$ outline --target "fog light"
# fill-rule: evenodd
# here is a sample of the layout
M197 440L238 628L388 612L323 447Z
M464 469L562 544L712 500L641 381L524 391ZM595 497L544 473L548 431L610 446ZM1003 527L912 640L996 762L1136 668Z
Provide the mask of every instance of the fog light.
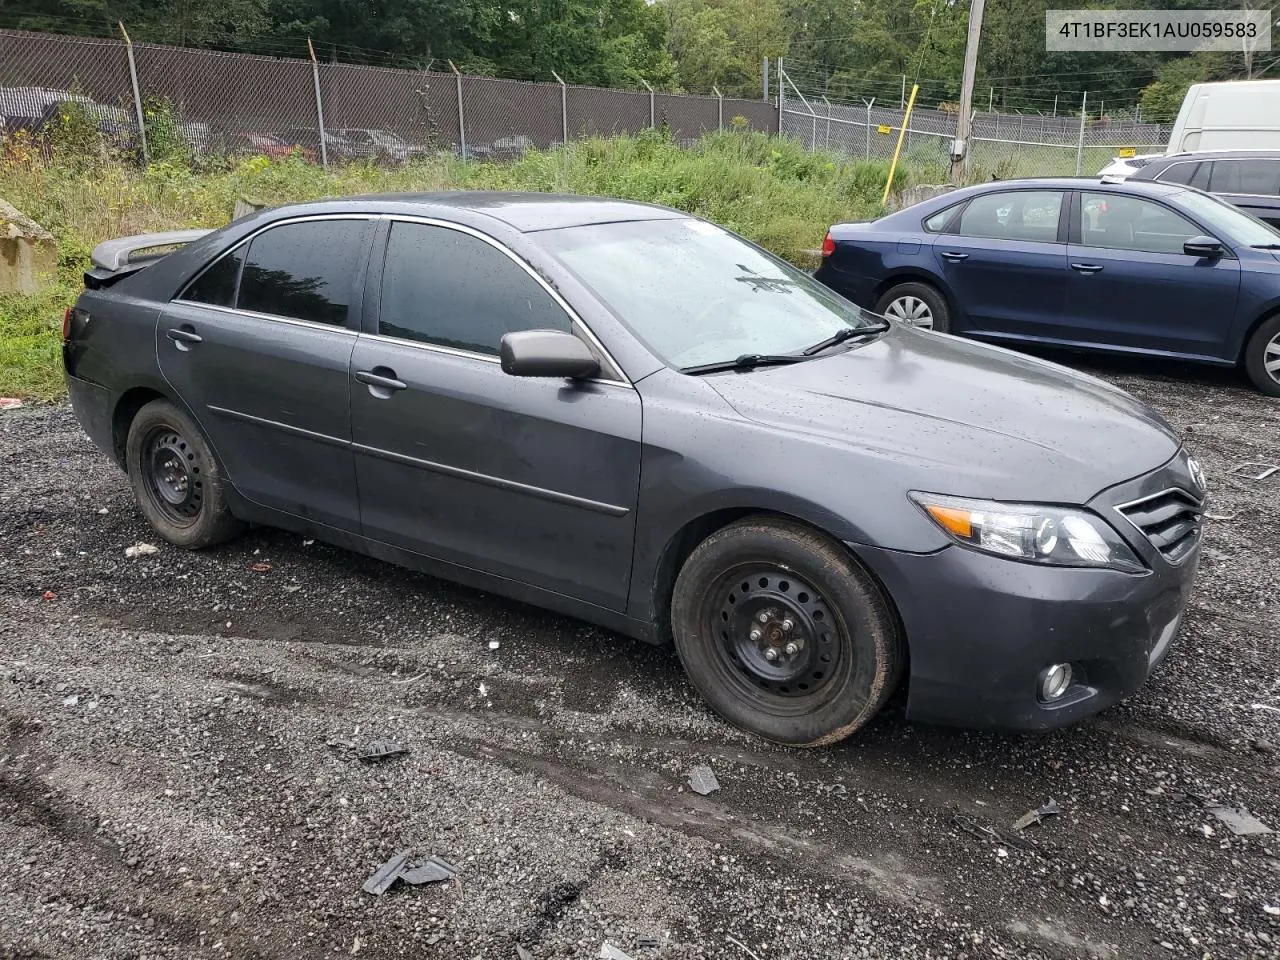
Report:
M1051 702L1060 699L1066 692L1070 686L1073 678L1073 672L1070 664L1054 664L1041 671L1039 682L1039 696L1042 701Z

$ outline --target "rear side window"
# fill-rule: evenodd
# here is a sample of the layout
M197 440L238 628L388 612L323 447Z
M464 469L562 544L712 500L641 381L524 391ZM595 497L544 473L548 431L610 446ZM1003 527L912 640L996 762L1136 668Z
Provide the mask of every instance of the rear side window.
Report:
M1269 196L1280 196L1280 160L1257 159L1214 160L1209 189L1213 192Z
M1193 181L1202 163L1194 161L1186 161L1172 164L1155 178L1161 182L1174 183L1184 185L1193 185Z
M571 332L571 319L555 300L527 272L504 253L474 236L449 228L398 221L392 225L386 255L379 315L379 331L382 335L418 341L486 355L498 355L502 336L509 332L537 329L553 329Z
M337 219L300 222L269 229L251 240L241 277L237 308L288 318L340 326L346 324L353 297L356 269L361 256L368 220Z
M923 223L923 227L927 232L936 233L944 232L949 222L957 213L957 205L953 205L925 219Z
M1046 242L1057 242L1059 220L1064 194L1060 191L1011 191L983 195L972 199L960 217L958 233L967 237Z
M244 248L240 247L224 255L207 269L179 295L179 299L216 306L231 307L234 303L237 283L243 261Z

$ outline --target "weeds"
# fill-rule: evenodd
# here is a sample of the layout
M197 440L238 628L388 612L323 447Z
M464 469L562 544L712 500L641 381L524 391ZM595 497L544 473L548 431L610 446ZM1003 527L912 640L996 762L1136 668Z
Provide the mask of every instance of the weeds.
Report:
M57 339L61 313L74 298L92 245L111 237L187 227L224 226L239 196L270 205L329 197L387 192L468 189L516 190L604 195L669 205L718 222L799 265L811 266L825 229L833 222L876 216L888 165L806 151L800 143L739 129L707 135L687 149L677 146L663 130L610 138L589 138L547 151L532 151L511 163L462 162L445 153L393 168L354 163L325 171L295 155L278 161L257 157L222 163L215 169L195 171L170 104L154 103L146 108L148 143L154 160L146 169L101 155L97 131L73 115L64 131L77 150L67 162L55 149L52 162L25 143L0 149L14 161L0 164L0 195L50 230L60 242L60 272L36 297L0 297L0 394L47 398L61 393ZM940 171L899 166L896 186L942 175Z

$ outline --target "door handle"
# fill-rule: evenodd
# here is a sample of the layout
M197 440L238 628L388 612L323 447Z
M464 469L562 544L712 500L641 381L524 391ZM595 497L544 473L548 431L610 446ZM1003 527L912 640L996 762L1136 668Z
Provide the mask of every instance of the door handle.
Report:
M1092 275L1102 271L1103 267L1101 265L1084 263L1072 263L1070 265L1073 270L1086 275Z
M356 380L369 386L372 395L382 398L388 398L393 393L407 388L407 384L396 378L395 371L387 367L379 366L371 370L357 371L354 376Z
M956 251L946 251L941 253L942 258L949 262L956 263L966 260L969 256L969 254Z
M192 345L202 343L202 338L188 324L181 327L168 329L165 336L172 341L177 349L181 351L189 351Z

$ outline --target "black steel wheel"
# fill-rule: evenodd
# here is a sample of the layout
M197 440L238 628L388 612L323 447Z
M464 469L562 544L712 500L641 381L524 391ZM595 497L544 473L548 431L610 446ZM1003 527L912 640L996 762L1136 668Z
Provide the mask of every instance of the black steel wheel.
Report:
M232 515L225 496L225 487L213 454L196 424L180 409L167 400L155 400L141 408L130 425L126 445L126 466L140 510L160 536L176 545L196 549L227 541L242 532L244 525Z
M796 523L772 518L757 518L736 523L711 536L692 553L679 574L672 600L672 627L677 650L694 685L714 709L734 724L774 741L793 745L820 746L846 737L876 714L896 685L902 661L895 617L877 584L842 547L821 534Z

